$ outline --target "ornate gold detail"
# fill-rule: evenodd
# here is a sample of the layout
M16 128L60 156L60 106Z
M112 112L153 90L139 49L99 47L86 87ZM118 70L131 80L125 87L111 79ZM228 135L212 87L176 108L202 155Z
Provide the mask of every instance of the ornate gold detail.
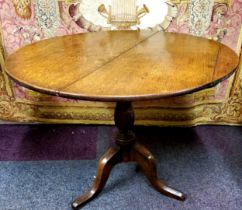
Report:
M13 0L13 4L15 8L16 14L20 17L24 19L28 19L30 18L32 14L31 7L31 0Z
M1 118L7 120L12 118L13 117L16 110L14 107L12 102L11 101L10 102L8 98L4 99L4 97L0 97L0 114Z
M210 119L217 121L233 122L242 123L242 84L242 80L240 80L239 87L236 88L234 94L228 99L226 103L222 104L217 105L219 106L212 107L213 114L214 113L215 113L213 117Z
M234 79L234 88L232 88L232 92L230 96L224 103L214 104L209 104L209 106L205 107L204 106L204 111L209 111L210 120L213 121L217 122L221 122L225 124L242 124L242 73L242 64L241 62L238 70Z
M6 92L8 96L12 97L13 93L12 95L12 90L10 86L9 78L6 74L4 70L5 51L3 46L3 42L1 32L1 25L0 28L0 74L1 74L0 78L1 86L4 86ZM1 87L0 91L3 90Z
M4 57L5 53L4 52L3 41L1 33L1 24L0 26L0 66L2 67L4 62L4 58L5 56Z
M218 3L213 6L212 17L211 21L213 21L213 19L216 13L216 17L219 19L218 22L224 22L224 24L222 26L218 27L215 28L215 33L214 33L211 35L207 35L206 38L215 40L216 41L221 42L226 35L227 35L229 26L231 23L229 21L225 21L223 20L228 12L229 8L227 5L227 3ZM239 49L235 51L239 54L240 50L240 48L239 43L238 46ZM237 42L240 43L241 43L241 41Z
M0 64L2 67L4 60L4 56L5 58L4 53L4 49L1 43L1 40L0 41ZM1 36L0 38L1 39Z
M9 96L8 95L6 89L6 85L4 76L1 67L0 70L0 114L1 118L6 120L12 118L14 114L16 111L13 101L15 100Z

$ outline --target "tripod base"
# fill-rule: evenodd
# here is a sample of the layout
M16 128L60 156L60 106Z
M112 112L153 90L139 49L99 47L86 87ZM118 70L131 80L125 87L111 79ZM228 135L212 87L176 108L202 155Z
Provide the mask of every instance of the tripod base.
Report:
M77 209L91 200L97 196L101 191L105 185L111 171L114 166L119 163L124 162L136 162L145 175L148 179L151 184L156 190L165 195L178 200L183 201L185 200L185 195L182 193L174 189L169 187L163 182L158 179L155 160L153 156L146 148L135 141L135 134L131 130L134 123L134 114L133 109L130 102L118 102L115 111L115 124L118 128L119 132L116 137L116 143L120 148L111 148L103 155L99 161L97 170L97 174L92 186L90 190L76 199L72 204L72 209Z
M152 154L143 146L137 143L136 143L130 148L123 149L123 148L118 149L114 148L110 148L100 159L98 165L97 174L93 184L90 190L81 196L76 199L72 204L72 209L76 209L80 207L97 196L101 191L105 185L110 173L112 168L117 164L123 162L135 161L141 169L148 179L153 187L158 191L163 194L170 197L183 201L185 200L185 195L182 193L165 185L165 183L157 179L157 174L155 160Z

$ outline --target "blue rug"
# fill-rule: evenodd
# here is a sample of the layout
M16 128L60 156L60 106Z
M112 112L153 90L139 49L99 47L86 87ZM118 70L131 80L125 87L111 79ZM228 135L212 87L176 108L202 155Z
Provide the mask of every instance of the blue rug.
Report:
M211 210L242 210L242 127L216 126L201 126L192 128L169 128L139 127L135 129L137 136L141 143L147 146L156 158L159 177L172 187L182 191L187 195L187 201L181 202L164 196L152 189L150 185L141 172L135 172L135 163L117 165L113 170L109 179L104 189L97 198L81 209L88 210ZM56 125L47 126L41 125L24 126L12 125L0 125L0 210L68 210L70 202L77 196L84 192L90 187L96 172L97 160L113 141L114 128L107 126L96 126Z

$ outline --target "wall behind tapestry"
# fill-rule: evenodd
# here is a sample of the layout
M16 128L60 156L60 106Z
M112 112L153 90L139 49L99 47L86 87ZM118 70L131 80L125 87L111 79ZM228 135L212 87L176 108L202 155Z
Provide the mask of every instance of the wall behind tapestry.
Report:
M0 119L8 121L25 122L66 123L113 124L113 103L106 103L69 100L57 97L53 97L28 90L10 81L4 72L4 60L3 55L6 56L21 47L25 45L42 39L69 34L91 32L103 29L93 24L88 24L84 20L79 7L78 1L68 0L57 1L39 0L0 0L0 10L1 30L4 49L4 53L0 57L1 64L0 79ZM242 124L242 99L241 95L242 83L242 72L241 69L234 76L217 86L194 94L162 100L158 100L150 102L140 102L135 104L137 117L136 124L153 125L183 125L206 124ZM166 30L170 32L188 33L198 36L202 36L222 42L232 48L239 53L241 46L242 0L225 1L227 0L206 0L202 1L196 0L169 0L169 6L176 8L177 16L170 19L171 23Z

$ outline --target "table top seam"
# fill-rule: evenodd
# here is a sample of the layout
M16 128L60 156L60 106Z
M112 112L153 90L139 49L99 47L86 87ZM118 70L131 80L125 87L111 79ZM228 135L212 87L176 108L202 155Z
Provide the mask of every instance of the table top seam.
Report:
M117 56L116 56L110 60L106 62L102 65L98 67L94 70L79 78L73 82L72 83L60 88L59 88L58 92L59 91L65 90L65 89L79 81L81 79L85 79L83 78L87 77L92 74L104 67L106 65L112 62L118 58L125 54L136 47L141 43L145 42L145 41L159 33L159 31L155 32L149 36L147 36L147 37L143 39L139 42L134 45L121 53Z
M220 55L222 45L219 45L219 47L218 52L216 57L215 64L213 71L212 78L211 79L213 80L215 75L216 69L218 63L218 59Z

